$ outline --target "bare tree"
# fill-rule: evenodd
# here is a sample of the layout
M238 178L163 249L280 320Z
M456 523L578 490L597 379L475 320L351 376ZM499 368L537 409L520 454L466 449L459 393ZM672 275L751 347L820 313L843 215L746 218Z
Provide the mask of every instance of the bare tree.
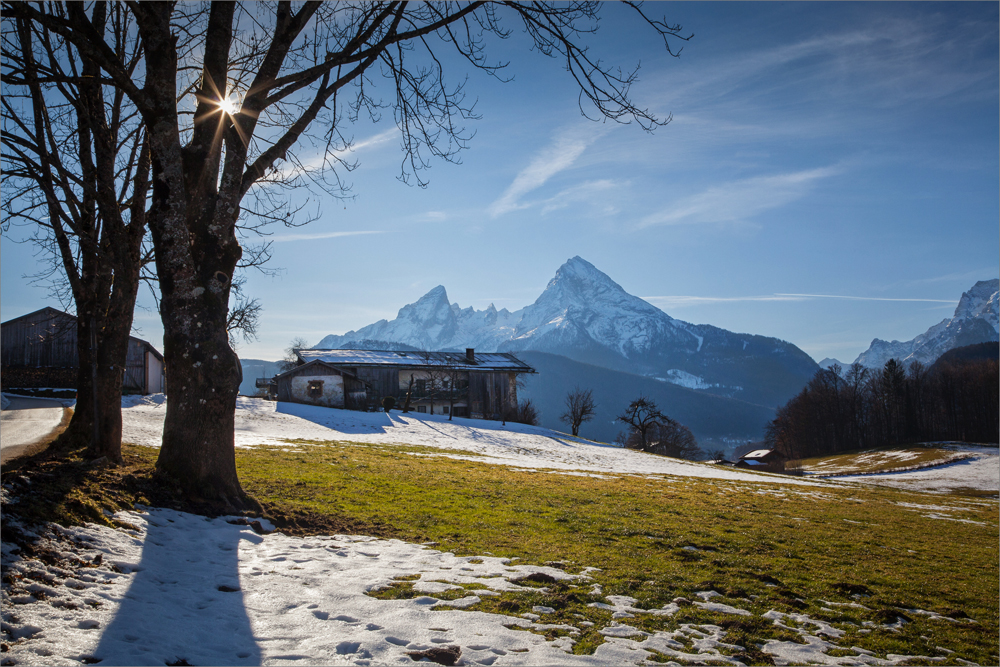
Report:
M421 355L424 365L420 373L421 377L416 380L417 394L430 402L429 410L432 415L435 403L444 393L448 386L450 375L449 367L439 365L440 359L435 353L422 351Z
M464 367L465 360L465 356L453 355L449 354L447 364L448 398L449 396L449 421L453 421L456 400L460 399L464 390L466 401L468 406L468 370Z
M540 416L539 411L531 399L525 399L518 402L516 406L513 406L510 413L509 420L518 423L535 426L539 425Z
M148 259L142 248L146 227L146 210L150 187L151 155L139 111L127 96L101 76L100 65L90 52L24 16L14 17L5 14L2 23L2 129L4 232L13 224L31 227L30 236L50 268L35 277L49 286L65 305L71 301L77 315L77 405L70 425L62 437L63 442L89 442L89 455L121 462L121 393L141 267ZM85 21L94 33L108 38L104 45L125 70L134 72L143 50L134 35L134 22L123 4L96 3ZM71 25L85 16L82 2L50 6L52 20Z
M666 421L668 417L661 412L654 401L641 395L631 403L617 418L618 421L630 426L637 436L633 447L642 451L649 451L649 441L648 436L651 429L660 422ZM627 441L626 446L630 446Z
M565 398L566 412L559 417L561 421L571 426L573 436L578 436L580 427L582 423L592 420L596 412L596 405L590 389L584 390L577 385Z
M245 293L244 288L246 280L245 276L238 276L233 280L231 293L232 305L229 311L227 323L227 330L231 347L235 348L237 337L241 337L245 343L258 339L257 331L260 321L262 306L257 298L251 298Z
M310 346L304 337L294 337L284 352L284 356L280 363L281 368L283 372L291 369L298 365L298 354L299 350L306 349Z
M725 461L726 457L725 451L722 449L715 449L708 453L708 457L710 461L714 462Z
M700 449L692 432L685 426L670 418L666 418L653 426L649 435L650 440L649 451L656 454L690 460L699 460L704 457L704 452Z
M537 51L559 59L580 87L580 97L593 105L599 118L638 122L645 130L667 123L633 104L628 94L637 72L619 70L591 57L582 40L596 29L601 3L490 3L324 2L232 3L127 2L124 6L136 23L124 33L135 38L142 63L131 62L116 51L93 8L77 5L71 17L49 5L4 1L3 15L65 40L97 67L96 78L134 105L143 119L152 167L152 193L147 219L155 249L164 334L168 398L158 467L191 495L237 506L255 504L243 494L235 469L234 421L240 364L229 343L227 324L232 279L243 254L237 227L245 208L262 221L295 222L294 212L263 183L296 185L308 181L335 194L343 192L336 167L351 169L337 157L346 145L344 130L364 112L377 119L381 108L391 109L404 150L403 177L425 184L419 175L431 155L453 161L470 137L460 123L475 116L461 86L446 86L440 49L454 49L473 67L499 77L504 66L486 59L485 39L510 35L501 20L504 13L520 21ZM636 3L625 4L672 49L667 39L685 39L679 27L646 16ZM373 72L385 75L391 92L387 102L376 98ZM296 156L295 147L320 146L318 167L310 167L310 156Z

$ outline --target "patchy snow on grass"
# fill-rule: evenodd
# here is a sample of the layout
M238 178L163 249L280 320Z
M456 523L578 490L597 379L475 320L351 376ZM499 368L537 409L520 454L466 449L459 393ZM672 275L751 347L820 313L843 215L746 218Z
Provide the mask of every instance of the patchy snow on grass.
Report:
M703 591L695 602L678 599L659 609L642 609L635 598L611 595L598 604L613 612L607 626L596 628L606 639L591 656L571 653L577 635L594 624L546 625L547 606L520 617L466 610L487 596L523 589L517 580L538 571L595 595L603 594L589 576L592 567L573 575L554 567L522 565L493 556L461 557L404 541L340 535L299 538L276 533L258 534L249 527L157 507L115 515L133 528L117 530L92 525L66 529L51 524L42 531L41 545L61 558L52 563L24 559L11 545L3 544L3 569L11 584L3 586L3 628L12 640L3 656L3 665L155 664L278 665L350 664L363 665L408 664L437 649L452 651L460 665L630 665L661 657L695 663L741 664L734 652L746 648L724 643L726 631L719 626L684 624L675 630L649 633L628 624L627 620L644 614L670 616L684 603L737 617L749 613L714 591ZM355 412L240 398L236 415L236 442L239 447L288 447L292 439L428 446L454 451L453 455L499 464L569 473L671 475L779 483L776 493L817 494L816 481L724 469L619 449L536 427L456 418ZM913 657L891 655L882 660L857 648L852 656L828 656L839 631L821 620L771 611L763 617L799 635L800 643L771 641L761 647L778 664L899 664ZM158 447L166 404L162 396L130 397L123 401L124 441ZM369 594L400 581L412 582L416 596L405 599L380 599ZM914 511L946 512L942 505L913 507ZM557 628L566 635L547 640L545 631Z
M149 508L139 512L120 512L115 517L134 526L130 531L94 526L70 528L49 526L41 542L67 561L49 565L33 560L22 560L5 548L5 573L18 583L3 589L4 628L15 640L4 654L3 665L155 664L270 665L375 665L408 664L436 646L457 652L460 665L635 665L659 654L693 663L743 664L729 654L746 648L722 642L727 631L715 625L684 624L674 631L645 632L620 621L643 614L672 615L679 608L676 601L660 609L641 609L634 597L608 596L601 607L617 612L607 626L597 629L606 639L592 655L573 655L572 647L582 628L539 622L551 609L540 606L523 618L461 609L476 604L482 596L525 589L517 581L537 571L586 591L589 569L574 575L553 567L520 565L496 556L462 557L402 541L340 535L299 538L276 533L260 534L225 517L210 519L169 509ZM863 653L833 661L824 651L837 647L819 636L837 638L842 631L805 615L770 611L763 617L799 635L804 643L770 642L762 648L779 664L899 664L909 656L892 656L885 660ZM380 599L368 594L401 581L412 581L419 595L408 599ZM696 606L728 614L745 615L745 610L711 601L720 594L705 590ZM463 588L469 595L445 602L434 595ZM569 634L548 640L543 633L554 628Z
M1000 492L1000 451L995 447L949 445L948 449L953 449L961 458L937 466L905 471L852 476L839 476L838 480L890 486L906 490L945 494L964 489L992 492Z

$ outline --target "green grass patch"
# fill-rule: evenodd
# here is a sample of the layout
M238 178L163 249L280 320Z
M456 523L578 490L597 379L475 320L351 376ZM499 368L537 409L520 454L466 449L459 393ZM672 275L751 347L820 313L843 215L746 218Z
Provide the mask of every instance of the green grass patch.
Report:
M578 626L577 645L580 650L604 640L595 630L609 623L611 613L586 606L606 595L630 595L641 609L659 608L679 596L695 600L697 591L715 590L725 596L716 600L760 615L772 609L822 618L848 633L838 645L863 647L879 654L941 655L936 645L956 651L949 659L961 658L984 664L997 660L997 504L962 505L959 517L979 521L982 525L930 519L897 503L938 504L948 499L892 489L780 487L718 480L607 475L602 479L551 474L436 456L425 448L298 442L304 452L290 456L270 449L242 450L236 455L244 487L264 504L312 513L329 512L363 524L379 524L395 537L417 542L434 541L457 555L519 557L521 563L561 562L571 574L591 565L603 569L591 576L603 589L601 596L589 595L589 586L546 585L536 592L487 597L471 609L518 616L539 605L557 609L538 622ZM734 618L685 605L674 617L641 615L622 621L648 632L674 629L682 623L721 624ZM978 622L950 623L916 615L898 631L884 629L884 610L898 608L938 611L960 609ZM766 621L732 629L734 643L753 649L768 639L795 640L799 635ZM870 610L839 606L833 614L821 610L825 602L859 602Z

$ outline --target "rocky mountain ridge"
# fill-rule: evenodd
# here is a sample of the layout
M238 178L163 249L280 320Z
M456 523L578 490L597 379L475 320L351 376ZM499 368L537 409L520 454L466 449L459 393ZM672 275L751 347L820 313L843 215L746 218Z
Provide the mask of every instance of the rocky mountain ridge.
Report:
M894 358L908 364L912 361L918 361L928 366L949 350L974 344L1000 340L1000 278L978 282L969 290L963 294L953 315L932 326L925 332L908 341L887 341L875 338L868 349L859 355L855 362L871 368L881 368L889 359Z
M812 359L793 344L775 338L730 332L710 325L697 325L678 320L627 291L587 261L577 256L563 264L534 303L514 312L490 306L482 311L449 303L445 288L439 285L412 303L401 308L393 321L383 320L346 334L325 336L316 346L320 348L355 347L359 341L377 341L383 344L399 344L430 350L474 348L485 352L530 350L558 354L583 362L762 405L778 406L797 392L819 368Z

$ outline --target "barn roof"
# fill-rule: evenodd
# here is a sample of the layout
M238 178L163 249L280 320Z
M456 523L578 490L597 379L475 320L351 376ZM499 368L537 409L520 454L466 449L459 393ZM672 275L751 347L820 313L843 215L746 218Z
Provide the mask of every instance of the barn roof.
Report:
M473 361L469 361L465 353L453 352L397 351L371 350L326 349L302 349L297 351L298 358L303 362L320 361L337 366L419 368L423 367L452 368L461 370L500 371L523 373L535 373L534 369L509 353L474 353Z
M0 324L1 328L8 328L23 320L49 320L47 321L60 320L65 324L75 326L77 318L73 315L48 306L38 310L11 319ZM163 362L163 355L149 342L130 335L129 340L142 345L155 356L159 361ZM65 331L60 331L59 334L65 333Z
M745 454L740 458L747 459L759 459L765 457L773 451L770 449L761 449L759 450L755 450Z
M355 374L342 368L320 359L314 359L303 364L299 365L277 374L271 379L276 380L280 378L293 376L297 375L301 372L317 366L322 366L334 369L336 371L353 377L357 377Z

